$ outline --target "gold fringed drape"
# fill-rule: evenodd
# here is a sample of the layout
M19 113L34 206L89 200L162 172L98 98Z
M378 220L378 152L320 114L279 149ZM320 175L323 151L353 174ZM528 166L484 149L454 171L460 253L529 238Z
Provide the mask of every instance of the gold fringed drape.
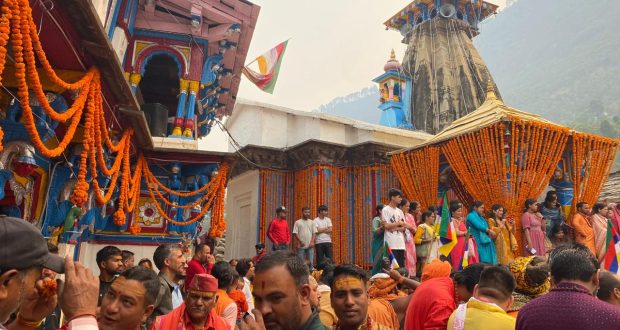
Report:
M520 216L523 210L524 203L527 198L537 198L545 189L566 145L569 133L568 129L560 126L524 121L512 117L511 122L497 124L450 140L441 148L451 167L467 191L474 199L482 201L488 205L499 203L507 208L509 217L515 219L517 240L521 243Z
M407 198L418 200L421 204L422 208L426 208L433 205L437 205L438 193L439 163L440 148L432 145L406 153L396 154L391 157L391 164Z
M571 216L575 209L576 203L583 201L591 205L596 202L606 180L613 165L618 147L620 141L590 134L575 132L572 137L572 143L573 145L571 158L574 189L574 196L571 211Z

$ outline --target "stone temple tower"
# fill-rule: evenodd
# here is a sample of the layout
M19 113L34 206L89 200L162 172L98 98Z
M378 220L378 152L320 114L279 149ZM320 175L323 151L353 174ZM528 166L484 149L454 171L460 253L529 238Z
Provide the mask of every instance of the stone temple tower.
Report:
M408 45L402 64L402 73L411 79L412 83L408 113L411 122L415 128L435 135L453 121L471 112L484 102L488 80L492 78L484 62L471 41L478 33L478 23L496 12L497 6L485 1L477 0L415 0L384 23L388 29L399 30L403 36L403 43Z

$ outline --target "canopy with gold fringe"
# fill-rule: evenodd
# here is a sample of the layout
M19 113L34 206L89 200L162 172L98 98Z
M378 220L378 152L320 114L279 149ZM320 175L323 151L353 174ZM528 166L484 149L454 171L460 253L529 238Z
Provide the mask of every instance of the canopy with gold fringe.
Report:
M424 203L437 203L439 174L438 163L447 163L452 171L449 177L451 189L466 206L474 200L480 200L488 205L497 203L506 206L509 218L516 220L517 228L521 228L520 220L526 198L538 198L548 186L552 177L558 176L568 183L567 188L573 190L572 207L579 201L595 203L612 166L620 141L600 136L576 132L546 120L539 116L508 107L496 97L493 86L488 85L486 100L477 110L455 121L451 125L422 145L392 153L391 164L407 196L414 196ZM517 229L516 234L519 243L522 239L521 231Z

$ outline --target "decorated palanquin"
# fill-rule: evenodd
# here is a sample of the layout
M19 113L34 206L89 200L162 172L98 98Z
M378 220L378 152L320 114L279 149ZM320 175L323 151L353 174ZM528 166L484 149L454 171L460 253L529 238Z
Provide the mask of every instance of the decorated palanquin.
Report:
M229 174L229 160L227 156L197 149L197 139L208 134L215 121L231 112L239 83L239 75L258 14L258 7L244 0L213 5L201 0L144 1L140 0L67 0L32 1L24 0L1 1L0 34L0 142L0 213L22 218L40 227L44 235L54 242L75 244L78 254L80 242L130 244L158 244L162 242L186 242L198 236L222 237L226 228L223 209L225 191Z
M393 153L391 157L391 164L407 196L415 196L425 207L438 204L438 197L447 194L452 199L459 199L467 208L475 200L483 201L486 205L501 204L507 208L509 217L515 220L519 229L525 200L529 198L538 198L550 186L558 192L558 199L565 207L567 215L574 211L576 203L582 201L592 204L596 202L613 164L620 141L604 137L578 132L553 123L538 116L509 107L496 97L493 86L488 85L486 100L477 110L455 121L445 129L422 145ZM517 242L522 243L521 231L516 230Z

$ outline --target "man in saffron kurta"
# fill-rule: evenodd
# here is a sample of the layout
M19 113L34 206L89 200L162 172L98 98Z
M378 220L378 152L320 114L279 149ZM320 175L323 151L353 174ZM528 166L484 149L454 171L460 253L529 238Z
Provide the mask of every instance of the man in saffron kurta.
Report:
M442 277L432 278L421 283L414 293L407 308L405 319L405 330L441 330L446 329L449 317L456 307L455 287L452 278L447 277Z
M151 326L151 330L167 330L171 329L188 330L226 330L230 329L228 324L220 317L215 313L214 308L217 298L216 294L218 286L217 279L210 275L206 274L196 274L187 289L188 293L183 304L178 307L168 314L157 317L155 321Z
M477 200L474 204L473 211L468 214L466 220L467 226L471 235L473 236L476 242L478 250L480 261L484 263L497 264L497 259L494 242L489 235L493 235L492 231L490 230L487 222L484 217L485 208L483 203Z
M572 226L574 230L575 234L575 242L579 243L587 247L592 253L595 257L597 254L595 243L595 237L593 228L592 223L588 215L590 212L590 207L588 203L583 202L579 202L576 206L578 211L573 217L572 222Z

